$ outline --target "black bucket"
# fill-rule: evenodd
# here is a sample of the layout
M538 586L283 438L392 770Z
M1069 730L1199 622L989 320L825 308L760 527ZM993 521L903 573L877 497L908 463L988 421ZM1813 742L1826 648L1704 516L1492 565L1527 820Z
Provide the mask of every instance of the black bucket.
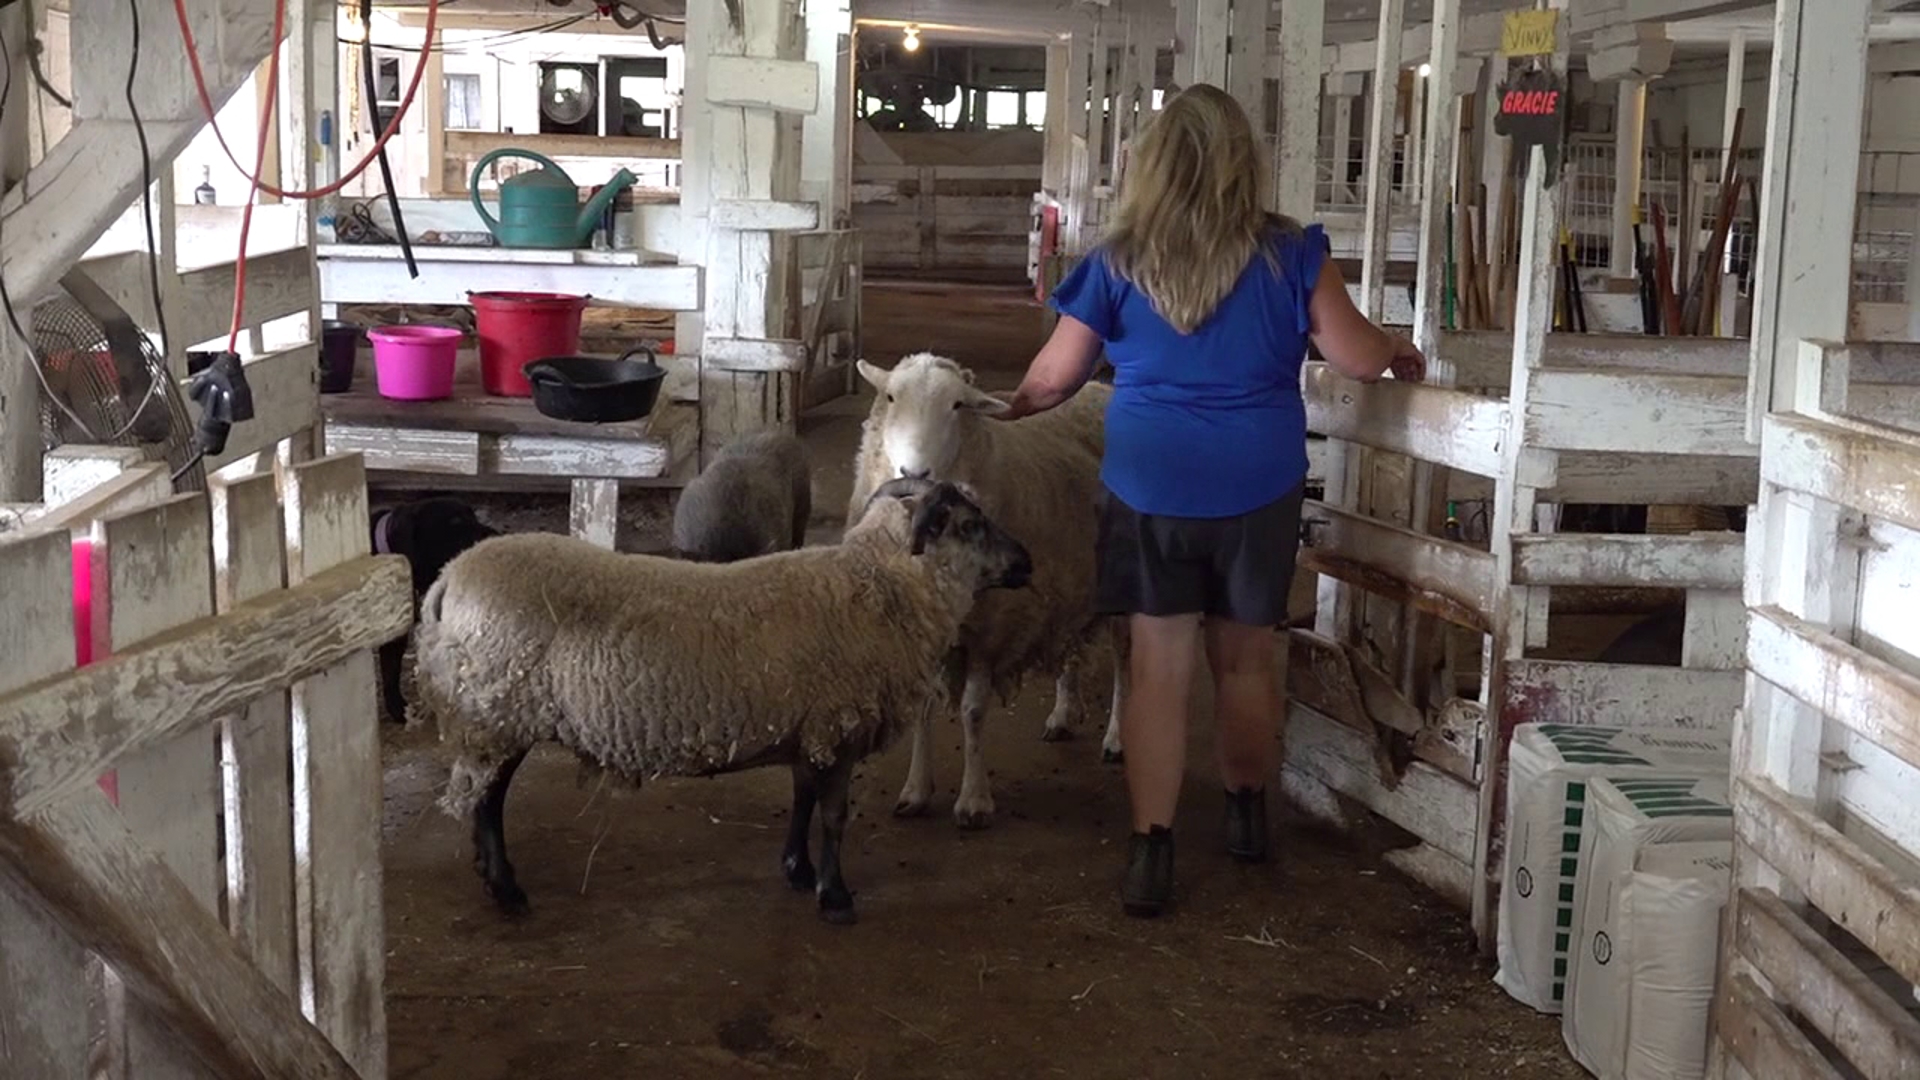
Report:
M320 392L324 394L346 393L352 387L357 360L359 343L364 331L358 324L342 320L325 320L322 331L320 373Z

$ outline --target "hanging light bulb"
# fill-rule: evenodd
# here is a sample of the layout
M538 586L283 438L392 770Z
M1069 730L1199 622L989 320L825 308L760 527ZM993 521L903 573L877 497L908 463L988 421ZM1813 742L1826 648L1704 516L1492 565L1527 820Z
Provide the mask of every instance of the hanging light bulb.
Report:
M905 29L902 43L902 47L909 52L917 51L920 45L919 31L917 26L910 24Z
M1431 64L1422 62L1418 67L1416 73L1419 78L1426 78L1430 76L1432 71Z

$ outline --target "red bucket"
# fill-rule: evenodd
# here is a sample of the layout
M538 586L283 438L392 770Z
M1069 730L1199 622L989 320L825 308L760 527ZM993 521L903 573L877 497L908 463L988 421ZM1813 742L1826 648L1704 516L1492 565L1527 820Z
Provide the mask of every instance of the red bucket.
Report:
M554 293L493 291L469 293L475 314L482 382L487 393L498 396L531 397L532 390L522 371L525 365L543 358L578 354L580 343L582 316L588 297Z

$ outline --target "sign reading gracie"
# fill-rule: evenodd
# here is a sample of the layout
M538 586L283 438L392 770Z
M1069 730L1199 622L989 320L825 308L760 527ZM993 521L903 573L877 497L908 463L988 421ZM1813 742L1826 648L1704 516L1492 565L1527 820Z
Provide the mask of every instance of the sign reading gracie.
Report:
M1565 87L1562 77L1549 69L1526 68L1498 87L1499 106L1495 119L1495 132L1513 138L1517 149L1523 156L1534 146L1543 147L1546 166L1543 184L1551 188L1557 176L1559 151L1564 132L1567 114Z

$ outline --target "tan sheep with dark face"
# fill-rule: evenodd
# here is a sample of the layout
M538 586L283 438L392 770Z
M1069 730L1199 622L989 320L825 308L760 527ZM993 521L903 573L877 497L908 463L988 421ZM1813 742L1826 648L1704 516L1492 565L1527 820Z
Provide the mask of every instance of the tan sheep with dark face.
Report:
M823 917L852 922L854 909L838 863L852 769L860 759L885 747L943 696L942 668L964 621L985 589L1023 587L1032 570L1029 554L955 485L903 480L880 488L841 543L723 564L696 564L654 556L618 554L566 536L524 533L485 541L457 558L428 592L416 634L417 717L435 722L456 753L442 808L474 822L475 864L490 894L510 915L525 912L526 900L504 850L502 807L514 771L534 744L556 741L589 762L637 784L650 777L712 775L774 764L793 769L796 801L783 861L794 888L817 888ZM808 830L816 802L823 812L822 860L817 876L808 854Z

